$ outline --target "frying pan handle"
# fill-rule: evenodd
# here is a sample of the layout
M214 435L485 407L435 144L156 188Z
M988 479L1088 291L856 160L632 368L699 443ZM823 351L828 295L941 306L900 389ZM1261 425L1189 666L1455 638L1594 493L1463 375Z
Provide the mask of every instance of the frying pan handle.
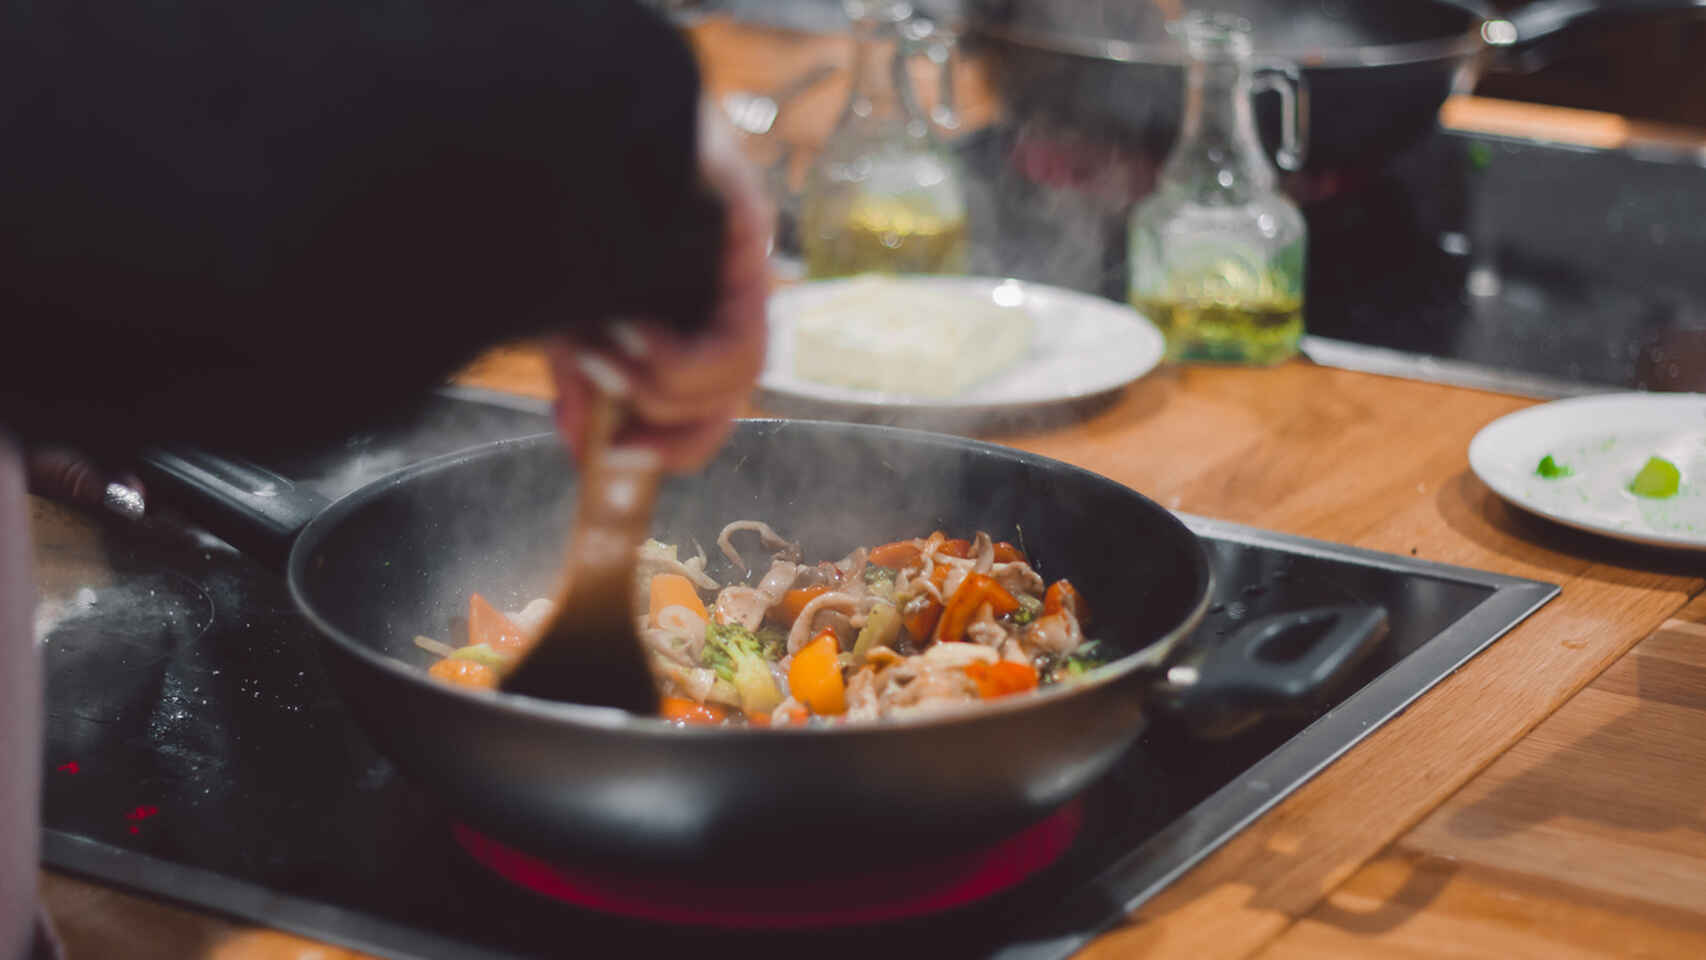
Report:
M1243 728L1227 722L1228 718L1252 719L1262 713L1309 709L1386 636L1389 615L1383 607L1354 605L1311 609L1280 614L1252 621L1219 642L1209 645L1198 655L1168 668L1161 686L1162 701L1188 716L1216 718L1214 724L1193 723L1199 727Z
M326 498L258 465L237 458L223 457L190 446L167 449L153 448L142 455L138 468L152 501L158 498L247 555L282 573L296 535L330 503Z
M1566 32L1597 21L1706 9L1706 0L1552 0L1536 0L1501 17L1490 19L1481 24L1481 38L1494 52L1489 65L1508 72L1530 72L1546 65L1551 56L1544 48L1547 42Z

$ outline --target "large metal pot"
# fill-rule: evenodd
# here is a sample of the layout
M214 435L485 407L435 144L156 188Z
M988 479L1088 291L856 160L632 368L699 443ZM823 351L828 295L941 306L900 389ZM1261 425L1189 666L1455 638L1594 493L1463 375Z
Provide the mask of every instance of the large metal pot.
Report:
M1628 0L1617 4L1582 0L1539 0L1501 18L1477 0L1223 0L1187 5L1178 0L965 0L967 44L990 57L993 78L1009 116L1020 125L1037 125L1053 133L1164 155L1176 136L1181 98L1182 49L1165 27L1187 7L1231 12L1251 21L1255 61L1284 61L1301 68L1311 104L1305 172L1321 177L1375 168L1434 128L1439 107L1453 91L1468 92L1481 69L1526 69L1542 61L1551 40L1605 18L1686 10L1706 6L1706 0ZM1257 116L1270 144L1278 143L1278 104L1262 103Z

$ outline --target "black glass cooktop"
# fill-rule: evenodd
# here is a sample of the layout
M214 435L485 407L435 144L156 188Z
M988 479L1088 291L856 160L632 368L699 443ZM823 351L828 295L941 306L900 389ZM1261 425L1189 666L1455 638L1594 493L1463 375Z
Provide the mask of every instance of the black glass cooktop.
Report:
M1545 396L1605 389L1706 390L1706 217L1706 167L1698 154L1605 150L1438 130L1379 170L1351 171L1332 182L1294 180L1288 187L1299 200L1310 229L1305 328L1319 342L1309 353L1319 361L1379 367L1382 350L1507 373L1520 392ZM1012 276L1126 299L1125 226L1130 202L1152 188L1155 158L1102 146L998 127L966 135L954 144L968 171L973 272ZM1406 365L1409 371L1440 372L1423 360Z
M704 948L764 955L798 952L802 937L684 930L613 920L541 901L493 879L459 851L444 811L399 776L354 727L322 674L310 628L294 611L281 580L212 539L169 523L147 533L113 524L99 527L91 541L47 536L37 550L46 596L37 621L45 636L48 706L44 807L44 859L52 867L390 957L548 957L595 944L619 943L638 956ZM1548 585L1357 551L1191 518L1212 557L1219 587L1205 631L1213 638L1248 617L1323 604L1370 602L1387 606L1392 629L1381 647L1327 705L1307 715L1270 720L1208 750L1181 723L1159 719L1108 777L1084 796L1084 825L1066 857L1013 891L956 913L876 930L809 935L811 955L869 954L884 945L947 956L1062 957L1150 895L1556 592ZM418 423L357 438L320 459L287 465L285 472L335 496L404 463L485 440L537 432L547 423L537 409L488 403L465 393L435 397Z

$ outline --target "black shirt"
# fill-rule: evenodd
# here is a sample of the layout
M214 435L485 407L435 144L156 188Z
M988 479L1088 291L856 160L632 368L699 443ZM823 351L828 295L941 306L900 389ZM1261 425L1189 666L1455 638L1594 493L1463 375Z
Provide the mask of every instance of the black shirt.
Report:
M669 23L633 3L610 0L184 0L0 0L0 418L0 424L30 440L68 441L118 456L140 443L179 440L284 445L330 437L360 421L398 409L484 346L560 324L584 325L614 313L650 313L693 324L711 299L722 215L694 173L697 68L686 42Z

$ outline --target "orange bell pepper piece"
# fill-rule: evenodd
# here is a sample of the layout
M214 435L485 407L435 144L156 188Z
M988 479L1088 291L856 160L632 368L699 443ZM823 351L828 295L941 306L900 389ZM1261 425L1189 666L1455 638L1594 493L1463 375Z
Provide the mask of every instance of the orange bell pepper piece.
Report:
M943 611L943 606L932 598L926 596L917 601L909 602L902 611L902 626L911 637L920 642L930 637Z
M1075 617L1081 621L1088 620L1088 612L1080 594L1066 579L1057 581L1047 588L1043 599L1045 615L1058 614L1064 609L1072 612Z
M790 625L796 620L810 601L827 592L829 588L823 584L809 587L789 590L785 592L781 601L770 609L775 618L785 624Z
M971 542L964 539L946 539L937 550L938 555L962 559L970 558L971 554Z
M444 658L435 663L429 670L429 675L451 684L480 689L495 689L498 684L498 676L495 670L485 664L474 661L452 658Z
M894 569L899 569L918 562L921 557L921 549L915 541L907 540L883 544L872 549L868 555L868 562L876 566Z
M719 725L726 719L726 712L719 707L709 704L701 704L686 698L676 697L663 697L660 706L660 714L666 719L681 725Z
M973 573L968 575L946 604L934 634L936 642L953 642L963 640L966 630L983 604L989 604L994 614L999 616L1014 612L1020 607L1017 599L997 582L987 575Z
M469 645L488 644L496 651L513 651L527 646L530 640L521 628L477 592L470 596L469 615Z
M818 715L835 715L846 711L845 686L838 660L839 646L833 630L823 630L793 656L788 675L790 690L794 697Z
M967 665L964 669L977 685L980 697L991 698L1034 689L1038 684L1037 672L1032 665L1007 661L1001 661L994 663L975 663Z
M994 563L1026 562L1025 554L1011 543L1003 541L994 544Z
M656 626L660 612L670 606L681 606L695 613L702 619L708 619L708 612L691 581L679 574L664 573L656 575L650 580L649 615L651 623Z

